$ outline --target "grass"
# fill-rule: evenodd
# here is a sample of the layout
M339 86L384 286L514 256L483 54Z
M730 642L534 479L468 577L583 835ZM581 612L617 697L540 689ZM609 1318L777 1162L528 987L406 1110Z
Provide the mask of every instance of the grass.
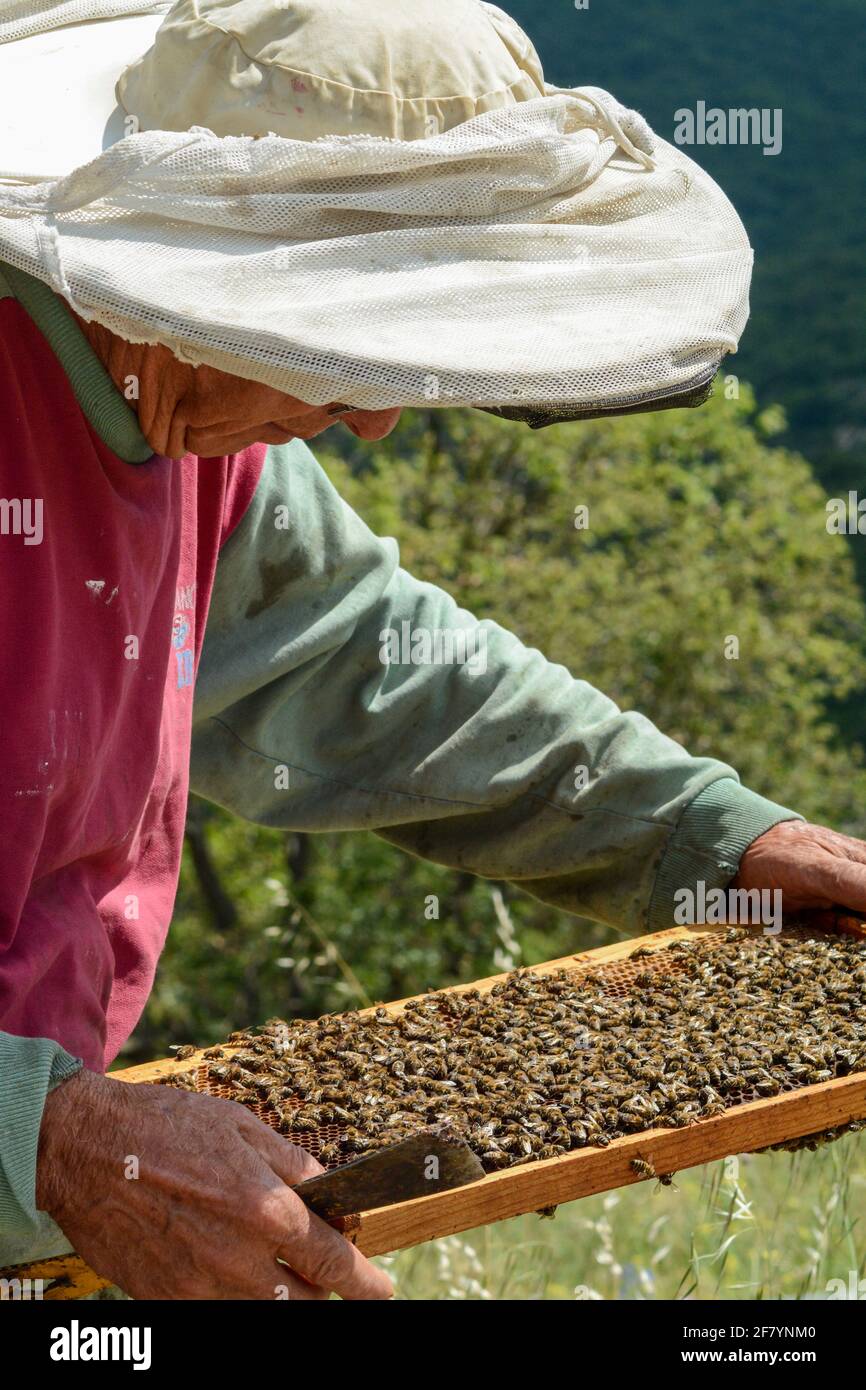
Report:
M793 1299L849 1296L866 1273L866 1135L856 1133L813 1153L748 1155L684 1172L669 1189L649 1181L560 1207L553 1220L530 1215L435 1242L380 1259L395 1282L398 1298L406 1300L550 1300Z

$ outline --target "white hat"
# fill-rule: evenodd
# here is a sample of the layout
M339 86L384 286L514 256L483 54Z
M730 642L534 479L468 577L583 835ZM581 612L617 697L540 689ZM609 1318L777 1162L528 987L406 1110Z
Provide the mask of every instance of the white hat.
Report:
M26 0L0 5L0 91L4 117L0 133L0 177L63 176L135 129L184 131L203 124L218 135L259 136L272 133L297 140L360 133L410 140L446 130L475 115L546 94L540 61L530 41L511 18L494 6L461 0L437 0L436 5L400 0L194 0L148 4L147 0ZM37 24L63 25L33 32Z
M603 413L703 391L745 323L751 254L741 223L719 188L681 151L654 138L642 118L598 88L551 88L530 40L504 11L478 0L182 0L169 7L132 0L0 0L0 256L48 282L78 310L132 341L164 342L179 356L260 380L315 404L338 398L371 410L399 404L479 404L521 413L542 402L553 415Z

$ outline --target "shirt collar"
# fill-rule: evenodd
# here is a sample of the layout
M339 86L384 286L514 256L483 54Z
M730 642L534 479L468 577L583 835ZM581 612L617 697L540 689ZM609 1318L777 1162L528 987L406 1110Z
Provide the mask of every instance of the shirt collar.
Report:
M114 454L128 463L141 463L153 457L154 451L142 433L135 413L116 386L62 300L43 282L4 262L0 267L0 299L11 293L45 337L64 370L84 415L99 437Z

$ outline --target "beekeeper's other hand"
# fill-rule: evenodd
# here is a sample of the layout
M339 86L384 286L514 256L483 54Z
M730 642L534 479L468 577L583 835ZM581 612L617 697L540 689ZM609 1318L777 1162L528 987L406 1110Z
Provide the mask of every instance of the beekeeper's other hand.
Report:
M790 820L779 823L757 838L747 849L740 862L739 871L730 886L735 888L781 890L784 911L838 907L866 912L866 843L824 827L797 820Z

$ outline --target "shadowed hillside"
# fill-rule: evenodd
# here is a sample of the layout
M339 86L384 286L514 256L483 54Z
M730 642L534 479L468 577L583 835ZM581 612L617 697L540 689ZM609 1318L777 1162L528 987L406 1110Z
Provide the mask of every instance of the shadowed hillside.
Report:
M761 403L782 402L790 424L788 442L807 454L830 492L861 485L866 426L863 314L864 252L863 150L866 126L862 97L865 23L861 0L794 0L787 4L732 0L723 6L670 4L657 0L590 0L587 10L576 9L573 0L513 0L509 7L537 44L549 81L564 85L592 84L608 88L625 104L641 110L661 137L673 140L675 110L704 101L707 106L781 108L783 139L780 154L766 157L758 146L704 146L688 151L722 184L743 217L757 254L751 320L735 365L738 373L756 386Z

